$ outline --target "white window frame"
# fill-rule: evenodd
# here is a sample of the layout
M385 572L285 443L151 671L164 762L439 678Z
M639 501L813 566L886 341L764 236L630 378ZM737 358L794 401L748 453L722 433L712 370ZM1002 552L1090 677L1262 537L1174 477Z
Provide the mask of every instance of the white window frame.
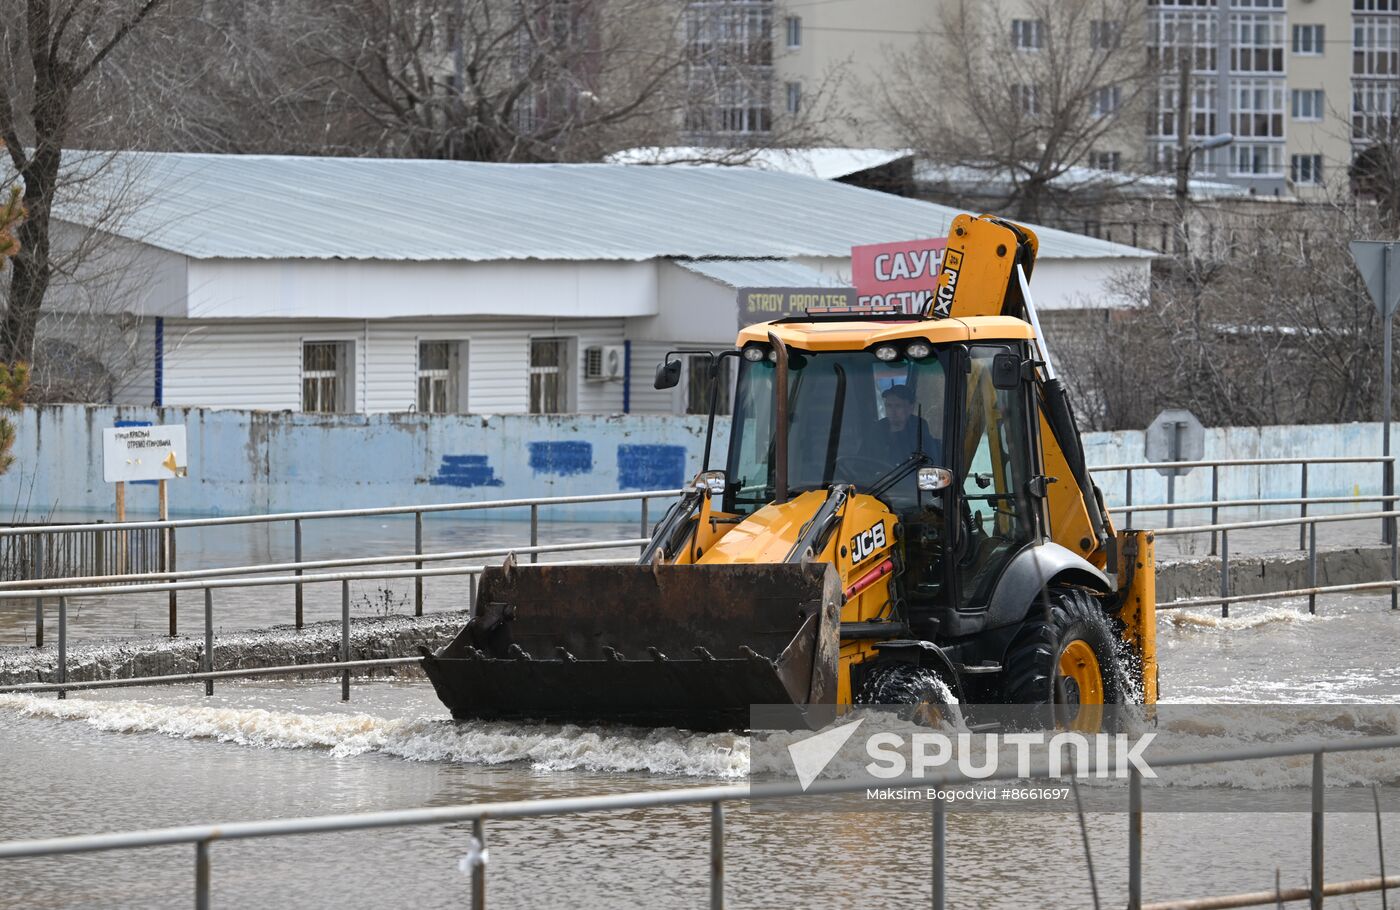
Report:
M1237 142L1228 147L1230 175L1242 177L1274 177L1281 176L1283 147L1282 143L1256 142ZM1258 163L1261 152L1264 161L1261 168ZM1241 164L1248 155L1248 166Z
M1283 80L1262 77L1258 78L1236 78L1230 80L1229 91L1231 99L1230 130L1235 137L1246 139L1285 139L1284 108L1284 98L1285 84Z
M1392 15L1357 15L1353 17L1352 36L1353 61L1352 72L1354 76L1393 78L1400 69L1400 19Z
M789 49L799 49L802 45L802 20L800 16L794 16L790 15L785 17L785 29L786 47Z
M1011 45L1013 49L1022 51L1035 52L1043 49L1045 24L1042 19L1012 19L1011 24Z
M302 337L299 351L299 399L302 412L327 414L346 413L356 413L358 409L355 369L357 352L356 338L338 337ZM334 370L323 370L309 371L306 366L308 345L338 345L344 361L338 362ZM333 379L337 383L333 388L335 401L330 408L308 408L306 385L308 379Z
M1292 53L1296 56L1322 56L1325 51L1325 26L1321 24L1292 24L1291 47Z
M1022 116L1032 117L1040 115L1038 87L1034 84L1014 83L1011 87L1013 102Z
M785 83L785 92L786 98L785 107L787 114L797 114L801 112L802 92L802 86L800 81L790 81Z
M1089 45L1092 50L1115 50L1121 45L1122 21L1109 19L1096 19L1090 21Z
M1230 59L1230 72L1242 74L1283 74L1286 70L1285 54L1286 48L1284 32L1285 16L1269 13L1233 13L1229 15ZM1265 66L1256 66L1260 51L1264 52Z
M415 356L414 410L423 413L469 413L469 387L470 341L459 334L424 334L416 337ZM421 384L426 375L448 382L447 406L445 411L430 411L423 407ZM435 369L425 370L423 366L422 345L438 343L449 344L449 366L444 370Z
M527 347L526 374L527 412L531 414L568 414L576 412L577 381L574 352L577 346L577 336L550 334L529 337ZM557 375L559 387L556 396L556 410L536 410L533 391L534 379L536 375ZM553 366L534 366L533 360L535 342L555 341L559 343L559 362Z
M1114 85L1096 88L1091 96L1090 108L1092 116L1100 118L1116 115L1121 107L1121 86Z
M1293 154L1290 160L1290 178L1295 185L1312 186L1319 186L1323 184L1322 173L1323 163L1321 154Z
M1292 119L1301 122L1320 122L1324 120L1325 110L1325 97L1323 89L1291 89L1290 109Z
M1162 71L1169 73L1177 69L1181 48L1190 51L1193 73L1213 73L1217 71L1219 43L1217 38L1219 21L1215 11L1156 9L1149 20L1149 39L1150 59L1159 64Z
M1191 95L1188 113L1190 119L1189 136L1210 136L1218 133L1216 104L1217 100L1215 79L1200 79L1193 77L1190 85ZM1174 139L1177 135L1176 121L1178 85L1173 81L1159 83L1156 95L1156 105L1149 125L1150 135ZM1198 160L1206 156L1194 156Z
M1097 151L1090 150L1088 157L1088 163L1091 168L1111 172L1120 172L1122 168L1122 152L1117 150Z

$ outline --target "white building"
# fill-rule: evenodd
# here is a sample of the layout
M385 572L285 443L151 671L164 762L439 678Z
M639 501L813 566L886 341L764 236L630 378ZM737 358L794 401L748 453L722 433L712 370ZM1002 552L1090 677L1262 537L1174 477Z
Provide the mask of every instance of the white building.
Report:
M744 169L586 165L508 165L441 161L127 153L101 176L130 189L134 212L109 229L138 289L123 306L139 326L144 376L124 384L117 403L350 412L439 411L470 413L673 413L695 408L685 382L673 393L652 390L653 367L668 348L731 346L737 326L736 287L829 285L849 282L851 245L944 236L955 210L804 176ZM1034 286L1042 310L1122 305L1106 298L1105 279L1124 271L1146 276L1149 252L1044 228ZM58 207L59 220L88 225L83 205Z

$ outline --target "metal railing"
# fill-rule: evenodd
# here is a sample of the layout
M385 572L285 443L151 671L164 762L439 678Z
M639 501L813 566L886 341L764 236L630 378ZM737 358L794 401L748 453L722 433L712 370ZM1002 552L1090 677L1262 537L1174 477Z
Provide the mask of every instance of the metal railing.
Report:
M1220 541L1220 596L1168 602L1157 606L1158 610L1220 605L1222 617L1229 617L1230 604L1247 601L1289 599L1307 596L1310 614L1317 613L1317 595L1331 593L1354 593L1366 590L1389 590L1392 610L1400 609L1400 535L1390 534L1389 544L1391 580L1327 586L1317 585L1318 564L1317 525L1326 523L1376 519L1391 523L1400 517L1400 511L1305 516L1155 530L1154 534L1159 537L1205 533L1218 534ZM1308 541L1308 587L1300 589L1232 596L1229 542L1229 531L1301 525Z
M250 821L5 842L0 843L0 860L182 845L194 845L194 902L197 910L208 910L212 889L211 847L215 842L471 822L472 832L466 847L466 865L471 874L471 907L484 910L487 896L486 821L696 805L709 806L709 907L720 910L725 906L725 807L728 803L770 801L860 792L873 787L933 789L932 816L931 899L934 910L944 910L946 899L947 800L937 791L949 785L1018 779L1057 780L1066 776L1100 774L1128 778L1128 910L1200 907L1224 908L1270 905L1284 896L1280 890L1149 904L1143 904L1143 783L1138 766L1090 761L1077 769L1069 766L1052 775L1046 763L1030 769L1029 776L1008 768L974 780L955 771L898 780L815 781L806 790L793 783L704 787L600 796L559 798ZM1152 758L1154 769L1311 755L1310 877L1304 897L1318 910L1327 894L1381 891L1400 886L1400 877L1325 883L1325 813L1324 756L1332 753L1400 749L1400 736L1379 736L1353 739L1242 747L1189 755Z
M108 581L138 575L142 577L180 578L193 577L179 571L176 558L178 530L272 523L291 523L293 532L293 561L272 566L288 566L300 576L307 568L411 562L419 569L425 561L458 558L448 554L426 554L423 549L423 516L437 513L519 509L529 509L529 546L513 548L536 562L540 552L552 552L539 546L540 509L602 502L639 501L639 538L649 537L651 499L669 499L681 495L682 490L652 490L646 491L433 504L293 512L186 519L134 521L108 526L108 532L129 534L149 531L158 537L165 552L158 565L125 565L116 573L103 569L99 576ZM414 518L414 553L408 557L367 557L306 562L303 551L303 525L305 521L387 516L411 514ZM92 532L93 524L0 528L0 555L8 548L41 553L44 536ZM43 579L46 587L66 586L69 582L91 580L88 573L71 572L56 578L48 573L13 579L21 582ZM304 626L304 589L297 583L294 593L294 626L299 629ZM177 590L172 588L168 596L169 637L177 636ZM42 592L35 592L36 647L42 647L43 623ZM421 578L414 584L414 616L423 616L424 592ZM271 570L264 566L229 567L227 574Z
M165 541L160 529L136 528L98 522L77 527L33 525L27 526L25 535L0 536L0 579L27 581L60 577L86 577L152 571L165 567Z
M1224 507L1256 506L1296 504L1301 506L1299 517L1308 517L1308 505L1341 502L1380 503L1383 508L1392 508L1400 496L1384 494L1373 496L1309 498L1309 468L1314 465L1359 464L1379 464L1381 468L1381 486L1383 490L1391 489L1390 478L1394 470L1395 456L1320 456L1316 457L1299 457L1127 463L1089 466L1090 473L1105 473L1116 472L1124 474L1124 504L1108 510L1124 514L1126 524L1131 525L1136 512L1165 512L1167 519L1167 529L1174 529L1176 511L1210 508L1210 525L1219 524L1219 510ZM1284 466L1299 465L1299 497L1294 499L1220 500L1219 485L1221 468ZM1163 504L1135 504L1133 476L1137 472L1164 468L1191 469L1209 467L1211 471L1211 499L1206 501L1178 505L1175 500L1175 475L1167 475L1167 502ZM1305 536L1300 529L1299 549L1306 549ZM1388 542L1391 536L1388 526L1383 526L1383 539ZM1216 555L1216 541L1212 536L1211 555Z

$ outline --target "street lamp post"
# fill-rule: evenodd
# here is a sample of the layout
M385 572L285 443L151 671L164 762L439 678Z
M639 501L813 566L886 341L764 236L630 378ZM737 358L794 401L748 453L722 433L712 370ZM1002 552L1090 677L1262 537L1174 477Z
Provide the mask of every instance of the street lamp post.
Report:
M1179 79L1177 105L1177 141L1175 198L1178 235L1178 253L1185 258L1187 251L1186 217L1189 198L1189 180L1191 161L1197 152L1220 148L1233 142L1233 133L1220 133L1192 143L1191 137L1190 108L1192 64L1188 51L1183 51L1178 58Z

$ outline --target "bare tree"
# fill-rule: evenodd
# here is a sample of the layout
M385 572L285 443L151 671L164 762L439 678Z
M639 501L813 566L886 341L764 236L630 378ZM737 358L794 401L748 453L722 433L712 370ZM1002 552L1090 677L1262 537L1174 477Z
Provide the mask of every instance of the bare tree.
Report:
M497 161L549 161L594 160L615 146L617 134L642 135L661 130L679 117L678 75L683 65L676 6L641 0L338 0L319 4L299 24L298 50L312 81L305 91L326 98L326 109L342 111L366 145L380 152L418 157Z
M0 325L0 360L12 363L31 359L37 322L53 273L51 253L51 212L59 187L64 145L70 138L80 93L104 61L164 0L5 0L0 8L6 26L0 45L0 136L24 187L23 201L29 215L16 232L21 248L15 259L4 318Z
M1065 368L1084 397L1081 418L1094 429L1137 429L1164 407L1190 407L1207 425L1255 425L1373 420L1379 403L1379 320L1348 252L1348 241L1378 229L1374 207L1347 203L1290 208L1256 220L1253 229L1236 232L1221 257L1161 262L1148 286L1115 288L1115 293L1139 299L1139 307L1112 314L1098 330L1059 352Z
M894 56L892 77L879 88L882 113L906 145L936 162L1006 183L1010 213L1027 221L1042 221L1052 205L1070 205L1069 194L1094 190L1081 182L1071 190L1058 190L1055 181L1121 132L1132 143L1141 144L1141 121L1123 115L1137 108L1152 82L1137 4L1096 0L1026 0L1013 15L999 2L957 0L945 7L941 16L913 50Z

